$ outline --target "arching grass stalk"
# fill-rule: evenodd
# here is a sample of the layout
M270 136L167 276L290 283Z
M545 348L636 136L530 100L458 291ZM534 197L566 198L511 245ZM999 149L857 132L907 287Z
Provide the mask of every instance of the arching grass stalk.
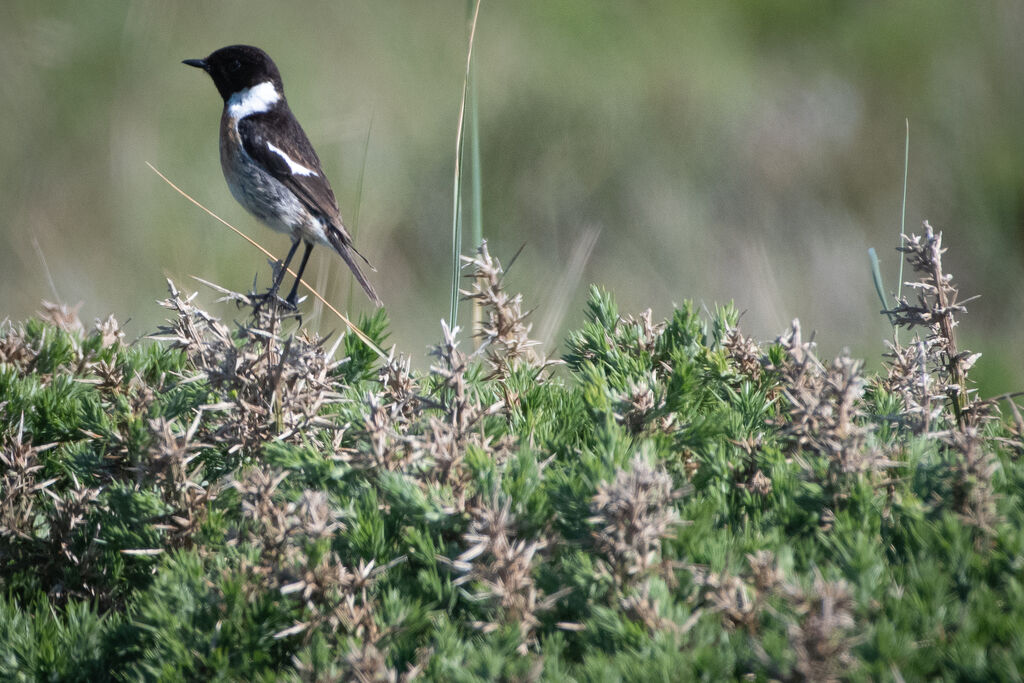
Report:
M909 119L905 119L906 130L905 141L904 172L902 196L900 229L898 237L897 250L902 246L905 232L906 203L909 167ZM883 307L884 312L890 309L885 291L876 250L872 247L868 251L870 267L875 288ZM897 287L897 300L901 297L902 292L904 260L900 259ZM894 339L898 344L898 332L892 314L886 314L894 328Z
M471 231L471 245L473 249L477 249L483 244L482 220L481 159L478 108L477 70L474 62L471 66L469 95L470 176L471 182L471 212L469 218L469 223ZM480 301L473 301L473 331L479 330L483 319L483 307Z
M900 232L897 247L902 246L903 235L905 234L906 201L909 169L909 118L905 119L905 144L904 175L901 210L901 219ZM902 296L902 290L904 267L904 259L900 259L899 273L897 287L897 297Z
M259 250L270 259L277 259L272 253L250 237L209 209L176 185L150 163L145 161L147 166L165 181L169 185L180 194L208 214L229 228ZM342 321L351 331L354 335L362 341L375 353L382 359L387 360L388 356L356 325L331 304L316 290L303 280L301 284L319 301ZM290 269L286 270L290 275L295 276L295 272Z
M461 246L462 242L461 235L462 224L461 217L461 194L462 160L464 145L466 113L474 41L481 0L476 0L471 19L465 73L457 125L457 129L453 191L452 269L450 309L449 318L452 326L456 325L458 308Z

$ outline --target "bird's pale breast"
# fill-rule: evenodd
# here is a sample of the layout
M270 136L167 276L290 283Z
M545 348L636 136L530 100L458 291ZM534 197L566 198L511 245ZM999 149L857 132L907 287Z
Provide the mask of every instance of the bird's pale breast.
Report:
M330 246L322 221L308 211L299 199L282 183L261 168L245 151L239 136L236 122L225 109L221 130L220 151L222 170L232 195L245 208L271 229L311 242Z

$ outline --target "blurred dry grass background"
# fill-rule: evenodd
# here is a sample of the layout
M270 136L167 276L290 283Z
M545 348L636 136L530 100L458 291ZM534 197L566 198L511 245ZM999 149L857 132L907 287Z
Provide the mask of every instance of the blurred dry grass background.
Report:
M1024 76L1024 5L1018 1L865 3L828 1L595 3L582 0L483 2L476 53L482 147L484 228L494 255L506 262L524 241L527 246L508 275L538 315L568 301L566 325L578 324L588 281L610 287L626 312L652 307L660 318L686 297L708 305L735 299L746 332L771 339L799 316L829 357L844 346L876 366L889 331L871 283L865 250L877 247L888 287L895 289L905 118L911 127L907 229L917 230L923 218L945 233L946 263L965 295L983 294L962 320L963 344L986 354L974 372L988 394L1024 387ZM422 363L448 307L452 158L466 36L466 2L315 2L290 5L244 2L8 2L0 8L0 207L0 318L23 319L54 295L40 262L44 255L61 300L83 303L84 320L113 312L140 336L156 328L167 275L184 285L192 274L241 290L271 272L259 254L180 197L144 166L148 160L203 203L278 253L288 242L258 225L230 198L219 169L216 136L221 103L209 79L179 63L230 43L247 42L267 49L282 70L290 103L316 145L349 223L358 211L357 245L380 270L374 277L393 322L392 340ZM351 282L342 262L319 249L308 274L335 302L346 303ZM569 292L557 283L576 246L593 227L601 233L578 287ZM352 309L370 310L358 292Z

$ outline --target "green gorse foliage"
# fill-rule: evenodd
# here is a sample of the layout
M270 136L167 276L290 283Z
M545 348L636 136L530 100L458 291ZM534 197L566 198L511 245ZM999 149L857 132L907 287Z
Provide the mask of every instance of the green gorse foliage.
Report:
M85 331L74 312L51 305L40 318L4 328L0 350L0 676L14 680L413 680L729 680L1014 679L1024 667L1021 421L997 419L997 403L977 400L966 377L975 358L948 336L963 309L941 268L938 234L907 239L911 265L922 274L916 302L901 299L891 314L918 335L905 345L890 344L883 373L871 376L848 355L822 362L797 323L766 346L743 335L730 305L704 315L686 303L660 322L649 311L624 316L609 293L593 287L584 326L569 335L562 360L546 359L532 340L521 297L504 292L503 270L484 245L471 260L469 297L485 310L475 349L445 325L427 372L415 372L402 354L382 362L349 335L328 346L270 309L231 329L170 286L167 323L152 340L128 345L113 318ZM379 345L387 337L387 319L380 312L360 326Z

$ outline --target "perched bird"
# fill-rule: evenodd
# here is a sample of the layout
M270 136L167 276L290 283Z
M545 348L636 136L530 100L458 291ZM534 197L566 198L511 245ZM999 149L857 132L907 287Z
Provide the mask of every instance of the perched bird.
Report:
M206 58L183 60L184 64L202 69L210 75L224 101L220 130L220 156L223 173L232 194L240 204L273 230L289 234L292 240L291 248L275 278L268 296L274 296L301 241L306 246L294 285L286 300L294 308L299 284L314 244L330 246L342 257L370 299L380 307L381 301L354 258L358 256L373 270L368 261L355 249L350 235L344 226L333 191L321 168L319 158L287 103L279 70L270 57L258 47L235 45L218 49Z

